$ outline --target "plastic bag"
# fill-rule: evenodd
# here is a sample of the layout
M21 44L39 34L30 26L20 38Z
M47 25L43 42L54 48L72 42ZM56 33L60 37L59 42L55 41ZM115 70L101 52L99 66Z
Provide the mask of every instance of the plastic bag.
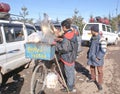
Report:
M36 32L32 33L32 34L28 36L28 42L32 42L37 43L41 41L42 41L42 33L39 32Z
M46 84L47 88L56 88L56 87L58 83L58 76L53 72L49 73L48 74L46 77Z

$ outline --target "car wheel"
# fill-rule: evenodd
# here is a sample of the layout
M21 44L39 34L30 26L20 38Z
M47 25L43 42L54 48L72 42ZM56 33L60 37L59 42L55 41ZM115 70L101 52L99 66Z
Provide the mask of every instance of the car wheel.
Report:
M107 37L106 40L107 46L109 44L108 41Z

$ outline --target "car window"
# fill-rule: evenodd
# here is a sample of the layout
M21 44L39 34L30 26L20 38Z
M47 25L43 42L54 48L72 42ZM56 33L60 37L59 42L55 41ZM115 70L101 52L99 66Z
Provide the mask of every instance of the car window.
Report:
M2 33L0 28L0 44L4 43L3 42L3 38Z
M26 25L27 33L29 35L33 33L34 32L36 32L35 28L31 26Z
M22 25L10 24L5 24L4 26L4 30L5 34L6 42L12 42L25 40L24 39L23 35L24 37L23 32Z
M102 31L106 31L106 29L105 25L102 25Z
M5 26L4 28L5 34L6 42L13 42L14 40L14 34L12 32L12 27L8 26Z
M22 26L20 27L14 27L14 29L15 41L20 41L24 40L24 35Z
M54 25L55 28L59 31L61 31L61 25Z
M98 24L88 24L85 26L85 30L91 30L91 27L94 25L98 26L99 28L99 25Z
M113 33L115 33L115 31L113 30L110 31Z
M111 29L108 25L107 28L107 32L111 32Z

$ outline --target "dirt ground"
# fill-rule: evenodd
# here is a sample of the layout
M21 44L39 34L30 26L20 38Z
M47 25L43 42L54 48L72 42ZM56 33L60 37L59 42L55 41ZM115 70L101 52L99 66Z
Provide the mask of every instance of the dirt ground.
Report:
M75 93L69 93L72 94L120 94L120 41L117 46L113 45L108 46L108 48L107 53L105 57L104 72L104 80L103 89L102 91L98 91L97 86L96 87L95 83L87 83L86 81L88 78L90 73L89 72L89 66L85 63L87 62L86 55L88 48L88 47L83 46L82 49L82 51L76 61L76 82L75 87L77 90L77 92ZM10 77L6 83L1 88L1 94L30 94L30 85L32 73L33 67L34 64L31 64L29 68L24 70L21 68L17 70L14 71L16 72L12 75L16 75L14 77ZM67 94L60 91L60 88L56 87L58 88L52 89L46 89L46 90L44 94ZM15 74L18 73L17 75Z

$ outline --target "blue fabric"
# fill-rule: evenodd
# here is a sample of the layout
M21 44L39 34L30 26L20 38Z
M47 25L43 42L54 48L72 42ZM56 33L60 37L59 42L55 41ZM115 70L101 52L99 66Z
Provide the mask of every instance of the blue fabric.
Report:
M65 74L67 78L67 85L69 90L73 90L74 85L75 81L75 69L74 68L75 64L71 66L64 65Z
M100 38L99 34L98 36L93 36L90 41L90 45L87 56L88 58L88 63L87 61L88 65L97 66L103 66L104 62L104 57L105 53L101 50L100 41L99 43ZM98 59L98 60L97 61L97 59Z

